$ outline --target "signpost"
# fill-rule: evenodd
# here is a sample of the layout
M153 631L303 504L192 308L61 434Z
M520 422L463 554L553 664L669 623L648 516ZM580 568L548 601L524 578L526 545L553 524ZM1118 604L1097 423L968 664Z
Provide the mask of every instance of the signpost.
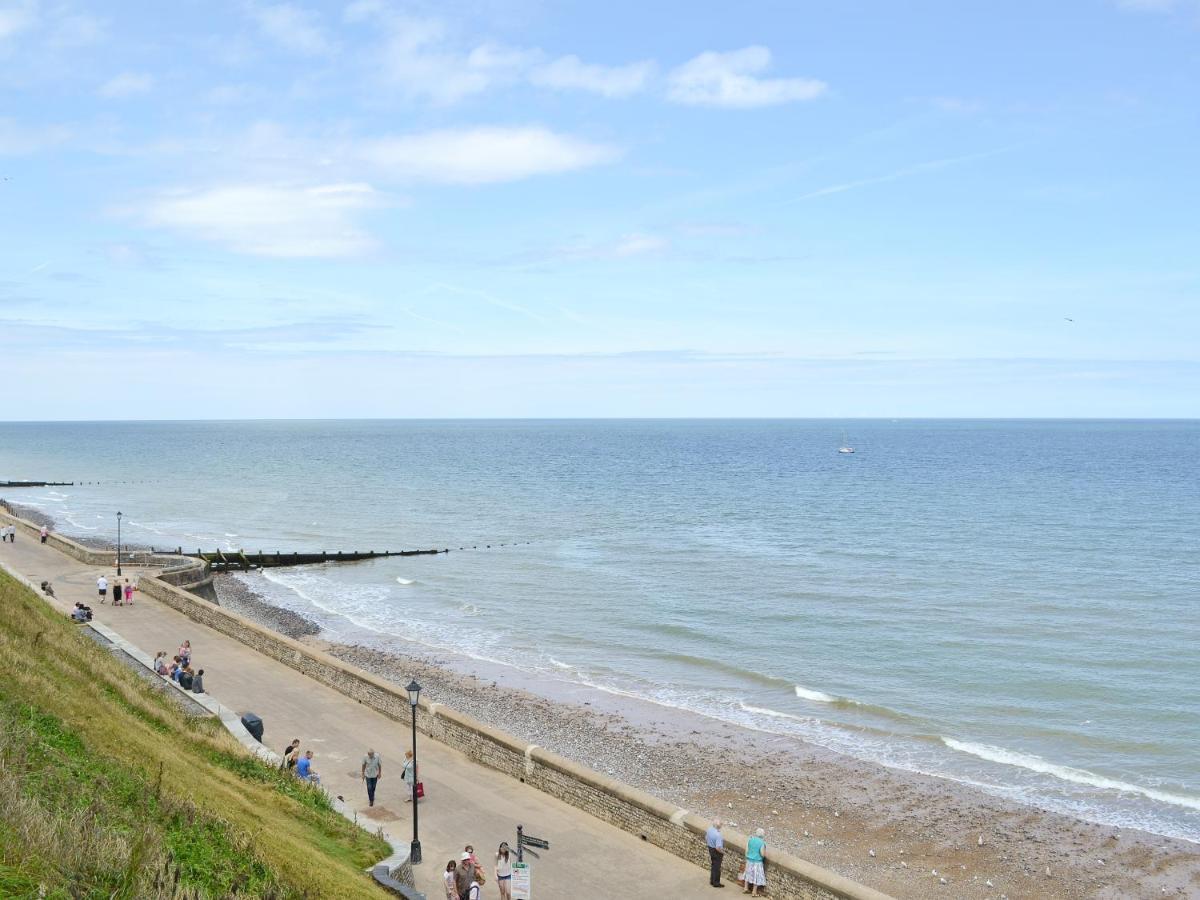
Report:
M526 835L522 825L517 825L517 861L512 865L511 895L513 900L531 900L531 870L529 864L524 862L524 854L527 849L531 856L539 859L539 855L532 848L548 850L550 845L548 840Z
M516 862L512 864L511 893L512 900L531 900L531 871L528 863Z

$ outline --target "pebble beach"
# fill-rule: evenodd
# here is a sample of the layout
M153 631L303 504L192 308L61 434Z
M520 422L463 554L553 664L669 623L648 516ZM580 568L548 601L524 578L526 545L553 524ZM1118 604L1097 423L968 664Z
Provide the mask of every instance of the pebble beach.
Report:
M792 738L763 734L635 700L602 695L552 699L536 689L464 661L430 654L415 646L381 649L322 640L319 627L298 613L272 606L235 577L217 576L216 585L221 604L283 634L304 641L362 669L402 685L415 677L437 701L626 783L747 832L763 826L770 845L897 897L999 898L1006 897L1119 898L1200 896L1200 846L1135 830L1121 830L1005 801L954 781L897 770L843 756Z

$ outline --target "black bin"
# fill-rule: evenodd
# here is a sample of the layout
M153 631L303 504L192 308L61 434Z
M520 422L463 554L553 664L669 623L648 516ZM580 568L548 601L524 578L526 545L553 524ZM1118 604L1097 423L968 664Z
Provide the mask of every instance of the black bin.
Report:
M252 712L246 712L241 718L241 723L255 740L262 743L264 728L263 722L261 718Z

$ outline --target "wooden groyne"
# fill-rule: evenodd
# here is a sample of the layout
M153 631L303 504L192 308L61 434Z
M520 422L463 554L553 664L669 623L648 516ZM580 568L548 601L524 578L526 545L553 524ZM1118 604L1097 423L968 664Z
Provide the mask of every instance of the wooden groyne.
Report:
M61 486L74 486L74 482L34 481L0 481L0 488L15 488L38 487Z
M247 570L263 568L316 564L331 562L347 562L388 557L406 557L447 553L449 549L429 549L390 551L358 551L282 552L281 551L248 553L240 550L223 551L219 549L211 552L200 550L184 553L180 547L175 553L202 560L214 571Z

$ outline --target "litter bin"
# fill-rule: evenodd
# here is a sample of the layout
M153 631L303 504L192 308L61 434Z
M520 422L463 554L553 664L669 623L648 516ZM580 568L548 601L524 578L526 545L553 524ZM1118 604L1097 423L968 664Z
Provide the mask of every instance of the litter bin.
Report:
M263 721L255 714L251 712L246 712L241 718L241 723L255 740L262 744L264 729Z

